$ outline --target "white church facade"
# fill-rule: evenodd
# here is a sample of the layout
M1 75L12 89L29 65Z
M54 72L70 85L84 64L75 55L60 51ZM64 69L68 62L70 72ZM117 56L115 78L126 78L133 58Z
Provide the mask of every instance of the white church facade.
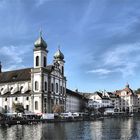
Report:
M41 35L40 35L38 39L35 42L33 51L34 55L34 64L33 68L27 68L23 69L4 72L1 71L1 64L0 67L0 109L10 113L14 112L13 107L13 103L21 103L24 107L24 108L27 112L42 113L51 113L54 105L60 105L64 108L64 112L66 108L66 78L64 75L64 56L60 50L60 48L54 55L53 65L48 65L47 62L47 56L48 52L46 43L43 39Z

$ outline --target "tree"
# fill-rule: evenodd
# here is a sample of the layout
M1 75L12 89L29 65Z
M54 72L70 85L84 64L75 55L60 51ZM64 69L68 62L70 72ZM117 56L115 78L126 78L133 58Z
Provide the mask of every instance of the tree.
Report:
M22 104L23 103L13 103L13 110L14 108L15 112L20 113L24 113L24 108Z
M136 91L135 89L135 93L137 94L140 94L140 89L139 87Z
M53 111L53 113L59 113L57 114L64 112L64 106L62 105L54 105L52 109Z
M87 107L88 113L90 116L92 113L96 114L97 113L97 109L93 107Z
M104 114L105 111L105 107L101 107L97 110L102 114Z

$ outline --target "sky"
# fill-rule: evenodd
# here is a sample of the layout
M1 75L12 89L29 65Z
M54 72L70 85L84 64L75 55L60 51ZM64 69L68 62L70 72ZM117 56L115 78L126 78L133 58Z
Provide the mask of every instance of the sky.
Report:
M49 52L48 55L48 64L52 64L54 54L57 50L59 45L65 57L65 74L67 78L67 88L73 90L77 89L83 92L93 92L101 90L113 91L124 88L127 82L129 83L131 88L134 89L140 88L140 7L140 0L65 0L0 0L0 60L2 63L2 71L7 71L29 67L33 67L33 53L34 43L39 36L40 28L42 31L42 36L47 43Z

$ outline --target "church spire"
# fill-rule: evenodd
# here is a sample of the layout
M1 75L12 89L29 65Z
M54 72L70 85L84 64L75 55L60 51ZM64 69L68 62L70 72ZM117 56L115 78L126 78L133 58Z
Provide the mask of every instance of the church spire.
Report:
M60 45L58 45L58 49L56 53L54 55L54 59L57 60L62 60L63 61L64 60L64 56L62 52L60 50Z
M129 85L127 81L126 86L126 88L129 88Z
M35 42L34 44L35 48L42 48L46 49L47 48L47 44L42 37L42 31L40 29L39 33L39 37Z

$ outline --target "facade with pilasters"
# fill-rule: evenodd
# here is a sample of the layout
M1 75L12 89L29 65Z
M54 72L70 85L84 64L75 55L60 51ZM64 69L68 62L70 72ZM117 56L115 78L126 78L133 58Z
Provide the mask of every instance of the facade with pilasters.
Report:
M38 39L35 42L33 51L34 57L33 62L34 64L32 68L27 68L23 69L4 72L0 71L0 107L1 111L9 112L10 113L14 112L13 105L13 103L21 103L24 107L24 108L27 112L42 113L52 112L54 104L55 105L61 105L65 112L66 104L66 78L64 75L64 56L60 50L60 48L54 55L53 63L52 65L48 65L47 61L47 57L48 51L47 45L41 35L40 35Z

